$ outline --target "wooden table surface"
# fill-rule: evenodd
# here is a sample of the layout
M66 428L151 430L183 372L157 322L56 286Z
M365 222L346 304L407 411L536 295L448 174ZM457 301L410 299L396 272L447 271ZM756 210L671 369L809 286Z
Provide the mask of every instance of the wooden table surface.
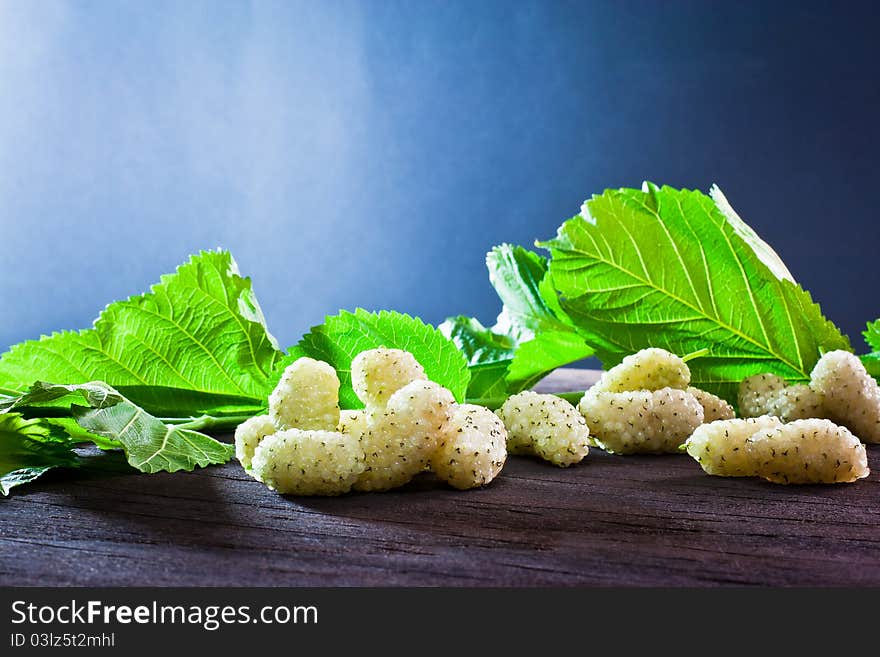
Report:
M145 475L131 472L120 455L100 455L80 471L52 473L0 500L0 585L228 585L233 586L470 585L880 585L880 446L867 447L874 475L853 485L783 487L751 479L709 477L687 455L616 457L594 449L582 464L565 470L529 458L511 457L501 476L487 489L457 493L426 474L403 489L381 494L353 494L337 498L285 498L248 477L236 462L189 473ZM576 389L594 380L595 372L561 370L542 383L544 390Z

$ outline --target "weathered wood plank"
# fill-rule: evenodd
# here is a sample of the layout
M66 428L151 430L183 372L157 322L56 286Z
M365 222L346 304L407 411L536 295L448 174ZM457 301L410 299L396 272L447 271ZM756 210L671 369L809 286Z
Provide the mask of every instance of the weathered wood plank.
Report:
M52 474L0 501L0 583L8 585L641 585L880 585L880 478L876 473L854 485L781 487L759 481L708 477L687 456L619 457L594 450L583 464L563 471L532 459L512 457L498 481L484 490L457 493L427 475L400 490L382 494L355 494L337 498L284 498L249 478L236 463L190 473L134 475L119 456L102 456L81 471ZM545 382L544 387L570 390L588 386L591 373L566 371ZM880 447L869 446L869 463L880 471Z

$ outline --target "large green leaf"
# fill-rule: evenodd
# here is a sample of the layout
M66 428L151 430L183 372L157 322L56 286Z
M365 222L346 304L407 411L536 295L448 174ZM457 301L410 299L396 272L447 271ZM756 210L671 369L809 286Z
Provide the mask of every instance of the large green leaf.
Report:
M12 401L5 401L1 409L13 410L26 407L32 411L50 403L68 405L73 418L82 429L104 440L97 443L103 447L115 445L124 449L129 464L143 472L151 473L161 471L173 472L227 462L234 455L234 446L220 442L193 429L199 423L195 420L190 426L165 424L103 382L96 381L88 383L64 385L37 381L27 393ZM78 405L75 401L85 401L87 406Z
M730 219L732 210L721 210L711 198L699 192L647 185L641 190L628 189L610 190L587 201L583 213L562 224L557 237L540 245L551 249L550 269L554 285L562 297L560 305L594 347L606 367L615 365L625 356L647 346L661 347L681 355L707 350L706 355L689 361L695 384L732 400L743 377L762 372L773 372L793 381L805 381L823 350L850 349L848 340L824 316L808 294L785 275L788 270L773 261L772 249L760 247L752 230Z
M0 358L0 391L10 394L23 393L36 379L80 383L104 380L134 402L157 415L183 417L207 414L217 416L255 412L265 406L269 376L282 355L268 330L248 278L241 277L233 257L226 251L207 251L193 257L173 274L165 275L148 293L110 304L95 321L93 329L59 333L16 345Z
M78 456L72 451L72 443L63 433L40 419L25 419L18 413L2 413L0 417L0 493L7 496L13 487L32 481L50 469L57 467L78 467Z
M389 311L373 313L357 308L354 313L343 311L334 316L328 316L323 324L312 328L288 354L276 369L275 379L279 379L284 367L301 357L306 356L327 362L337 370L341 382L340 403L342 408L359 408L363 406L354 393L351 382L351 360L362 351L379 347L395 348L409 351L424 368L428 378L448 388L459 402L464 401L470 376L464 356L442 333L432 326L406 314Z

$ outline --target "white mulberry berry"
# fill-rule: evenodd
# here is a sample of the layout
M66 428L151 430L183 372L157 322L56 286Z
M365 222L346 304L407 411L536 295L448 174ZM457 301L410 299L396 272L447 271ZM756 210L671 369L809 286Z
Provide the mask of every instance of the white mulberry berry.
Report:
M694 396L684 390L669 388L654 391L645 390L616 393L588 390L580 402L579 409L586 419L593 440L605 451L622 454L647 453L676 453L679 447L703 421L703 408Z
M338 431L342 433L354 436L360 440L366 434L369 429L368 420L368 414L364 409L358 410L341 410Z
M536 455L561 467L566 467L581 461L589 451L590 432L585 419L571 403L554 395L524 391L508 398L497 412L507 430L507 449L512 454Z
M695 430L685 443L686 452L699 462L705 472L712 475L725 476L755 476L757 472L756 465L745 447L749 438L760 430L778 428L783 423L775 416L761 416L756 418L734 419L716 421L702 425Z
M768 409L768 414L774 415L786 422L802 419L815 418L821 418L825 415L824 404L824 396L805 384L790 385L778 393Z
M329 364L303 356L286 368L278 384L269 397L269 414L278 429L296 428L306 430L318 430L335 431L339 421L339 412L338 395L340 383L335 370Z
M839 426L826 419L805 419L793 421L778 427L759 431L751 436L745 444L750 458L754 462L757 475L775 483L790 484L829 483L847 483L868 476L869 472L865 447L847 428Z
M254 451L263 438L276 432L275 424L267 414L250 418L238 426L235 431L234 437L236 457L246 471L250 471Z
M642 390L654 391L664 388L686 389L690 382L691 374L685 362L678 356L661 348L647 348L625 357L621 363L604 372L592 389L596 392L622 392Z
M352 437L334 431L289 429L265 437L259 444L254 452L252 462L252 475L270 488L284 494L307 495L339 495L349 491L365 467L363 450L359 442Z
M467 404L456 404L439 443L431 458L431 468L437 476L456 488L462 490L484 486L491 482L501 471L506 459L507 432L503 423L496 415L485 407Z
M837 350L824 354L813 369L811 376L811 388L824 396L824 407L828 418L847 427L865 442L880 443L880 387L875 379L868 373L858 357L845 351Z
M738 394L739 413L744 417L758 417L764 415L773 415L787 422L799 419L824 417L824 396L807 385L799 384L788 386L783 378L772 374L766 373L748 377L741 382Z
M786 385L785 381L782 377L768 373L764 373L745 378L741 381L738 391L738 404L740 416L746 418L767 415L767 410L775 399L778 393L784 389Z
M396 391L414 381L427 380L424 369L411 353L398 349L381 348L360 352L353 360L351 364L352 385L357 396L365 405L369 412L381 412Z
M692 387L688 387L687 392L694 396L703 408L704 414L703 422L707 423L719 420L725 420L735 418L735 413L733 407L726 401L708 392L698 388Z
M369 419L369 428L362 442L366 455L366 468L355 484L356 490L371 491L383 491L403 485L429 466L431 456L439 444L442 432L453 410L454 400L452 393L440 385L430 381L413 381L396 391L389 399L384 412Z

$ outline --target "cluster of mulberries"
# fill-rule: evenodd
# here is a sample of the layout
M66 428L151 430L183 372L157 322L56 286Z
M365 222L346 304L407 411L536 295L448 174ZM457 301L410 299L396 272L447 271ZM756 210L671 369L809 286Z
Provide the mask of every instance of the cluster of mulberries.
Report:
M709 393L690 386L690 372L685 362L677 356L663 349L649 348L628 356L618 365L605 372L597 383L585 393L578 406L588 425L592 441L606 451L621 454L650 453L674 453L703 421L707 416L716 419L733 417L733 409L723 400Z
M382 348L361 352L352 362L352 379L355 392L366 408L340 411L338 403L339 379L330 364L302 357L288 367L269 399L269 414L250 419L238 427L235 434L236 454L245 470L275 491L299 495L339 495L353 490L384 491L406 484L419 473L431 469L452 486L463 490L489 484L502 469L506 458L506 430L500 420L485 408L456 404L451 391L427 379L423 368L408 351Z
M749 377L740 384L738 399L742 419L736 419L730 403L690 385L690 373L685 363L673 354L653 347L627 357L617 366L604 373L599 382L585 393L578 406L589 426L591 440L606 451L623 454L676 452L684 448L709 474L724 476L757 476L776 483L824 483L853 482L868 475L867 456L861 440L880 443L880 388L856 356L842 351L829 352L821 358L812 372L810 384L786 385L785 379L769 373Z
M684 449L710 474L724 476L757 476L779 484L852 482L869 475L864 442L880 442L880 387L858 358L841 350L823 355L812 372L810 383L788 386L783 378L766 373L743 380L737 397L743 419L736 419L730 403L690 385L690 371L682 358L662 349L646 349L625 358L584 394L577 409L560 397L527 391L510 397L495 414L481 406L457 404L449 390L427 379L423 367L407 351L381 348L358 353L351 365L353 387L365 409L339 411L339 379L330 364L303 357L288 367L269 399L269 414L249 419L235 430L236 455L247 472L276 491L301 495L339 495L351 490L383 491L402 486L423 471L431 471L455 488L468 489L489 484L503 468L507 453L535 455L563 468L582 461L592 445L618 454L673 453Z
M821 357L812 371L810 383L787 386L784 378L771 374L759 374L743 380L739 387L738 402L741 416L748 417L770 415L778 417L784 422L810 418L825 418L846 427L865 442L880 442L880 387L875 379L868 374L859 358L848 352L838 350L829 352Z
M758 476L775 483L791 484L852 482L869 475L865 446L845 427L841 427L826 419L800 419L785 423L775 416L716 421L699 427L685 443L685 449L709 474L724 476Z
M249 419L237 428L235 434L236 455L247 472L276 491L300 495L339 495L349 491L366 467L363 446L339 431L340 413L338 402L339 381L335 370L326 363L309 358L300 358L287 368L269 398L269 414Z
M853 482L869 475L866 450L862 442L880 442L880 388L856 356L844 351L832 351L822 356L812 371L809 384L786 385L784 378L768 373L751 376L741 382L738 397L739 410L745 419L712 422L699 427L686 442L685 449L710 474L724 476L758 476L775 483L792 484Z
M512 454L535 455L562 468L578 463L588 454L590 443L590 432L584 417L568 402L558 396L525 391L510 397L497 412L507 430L507 451Z

